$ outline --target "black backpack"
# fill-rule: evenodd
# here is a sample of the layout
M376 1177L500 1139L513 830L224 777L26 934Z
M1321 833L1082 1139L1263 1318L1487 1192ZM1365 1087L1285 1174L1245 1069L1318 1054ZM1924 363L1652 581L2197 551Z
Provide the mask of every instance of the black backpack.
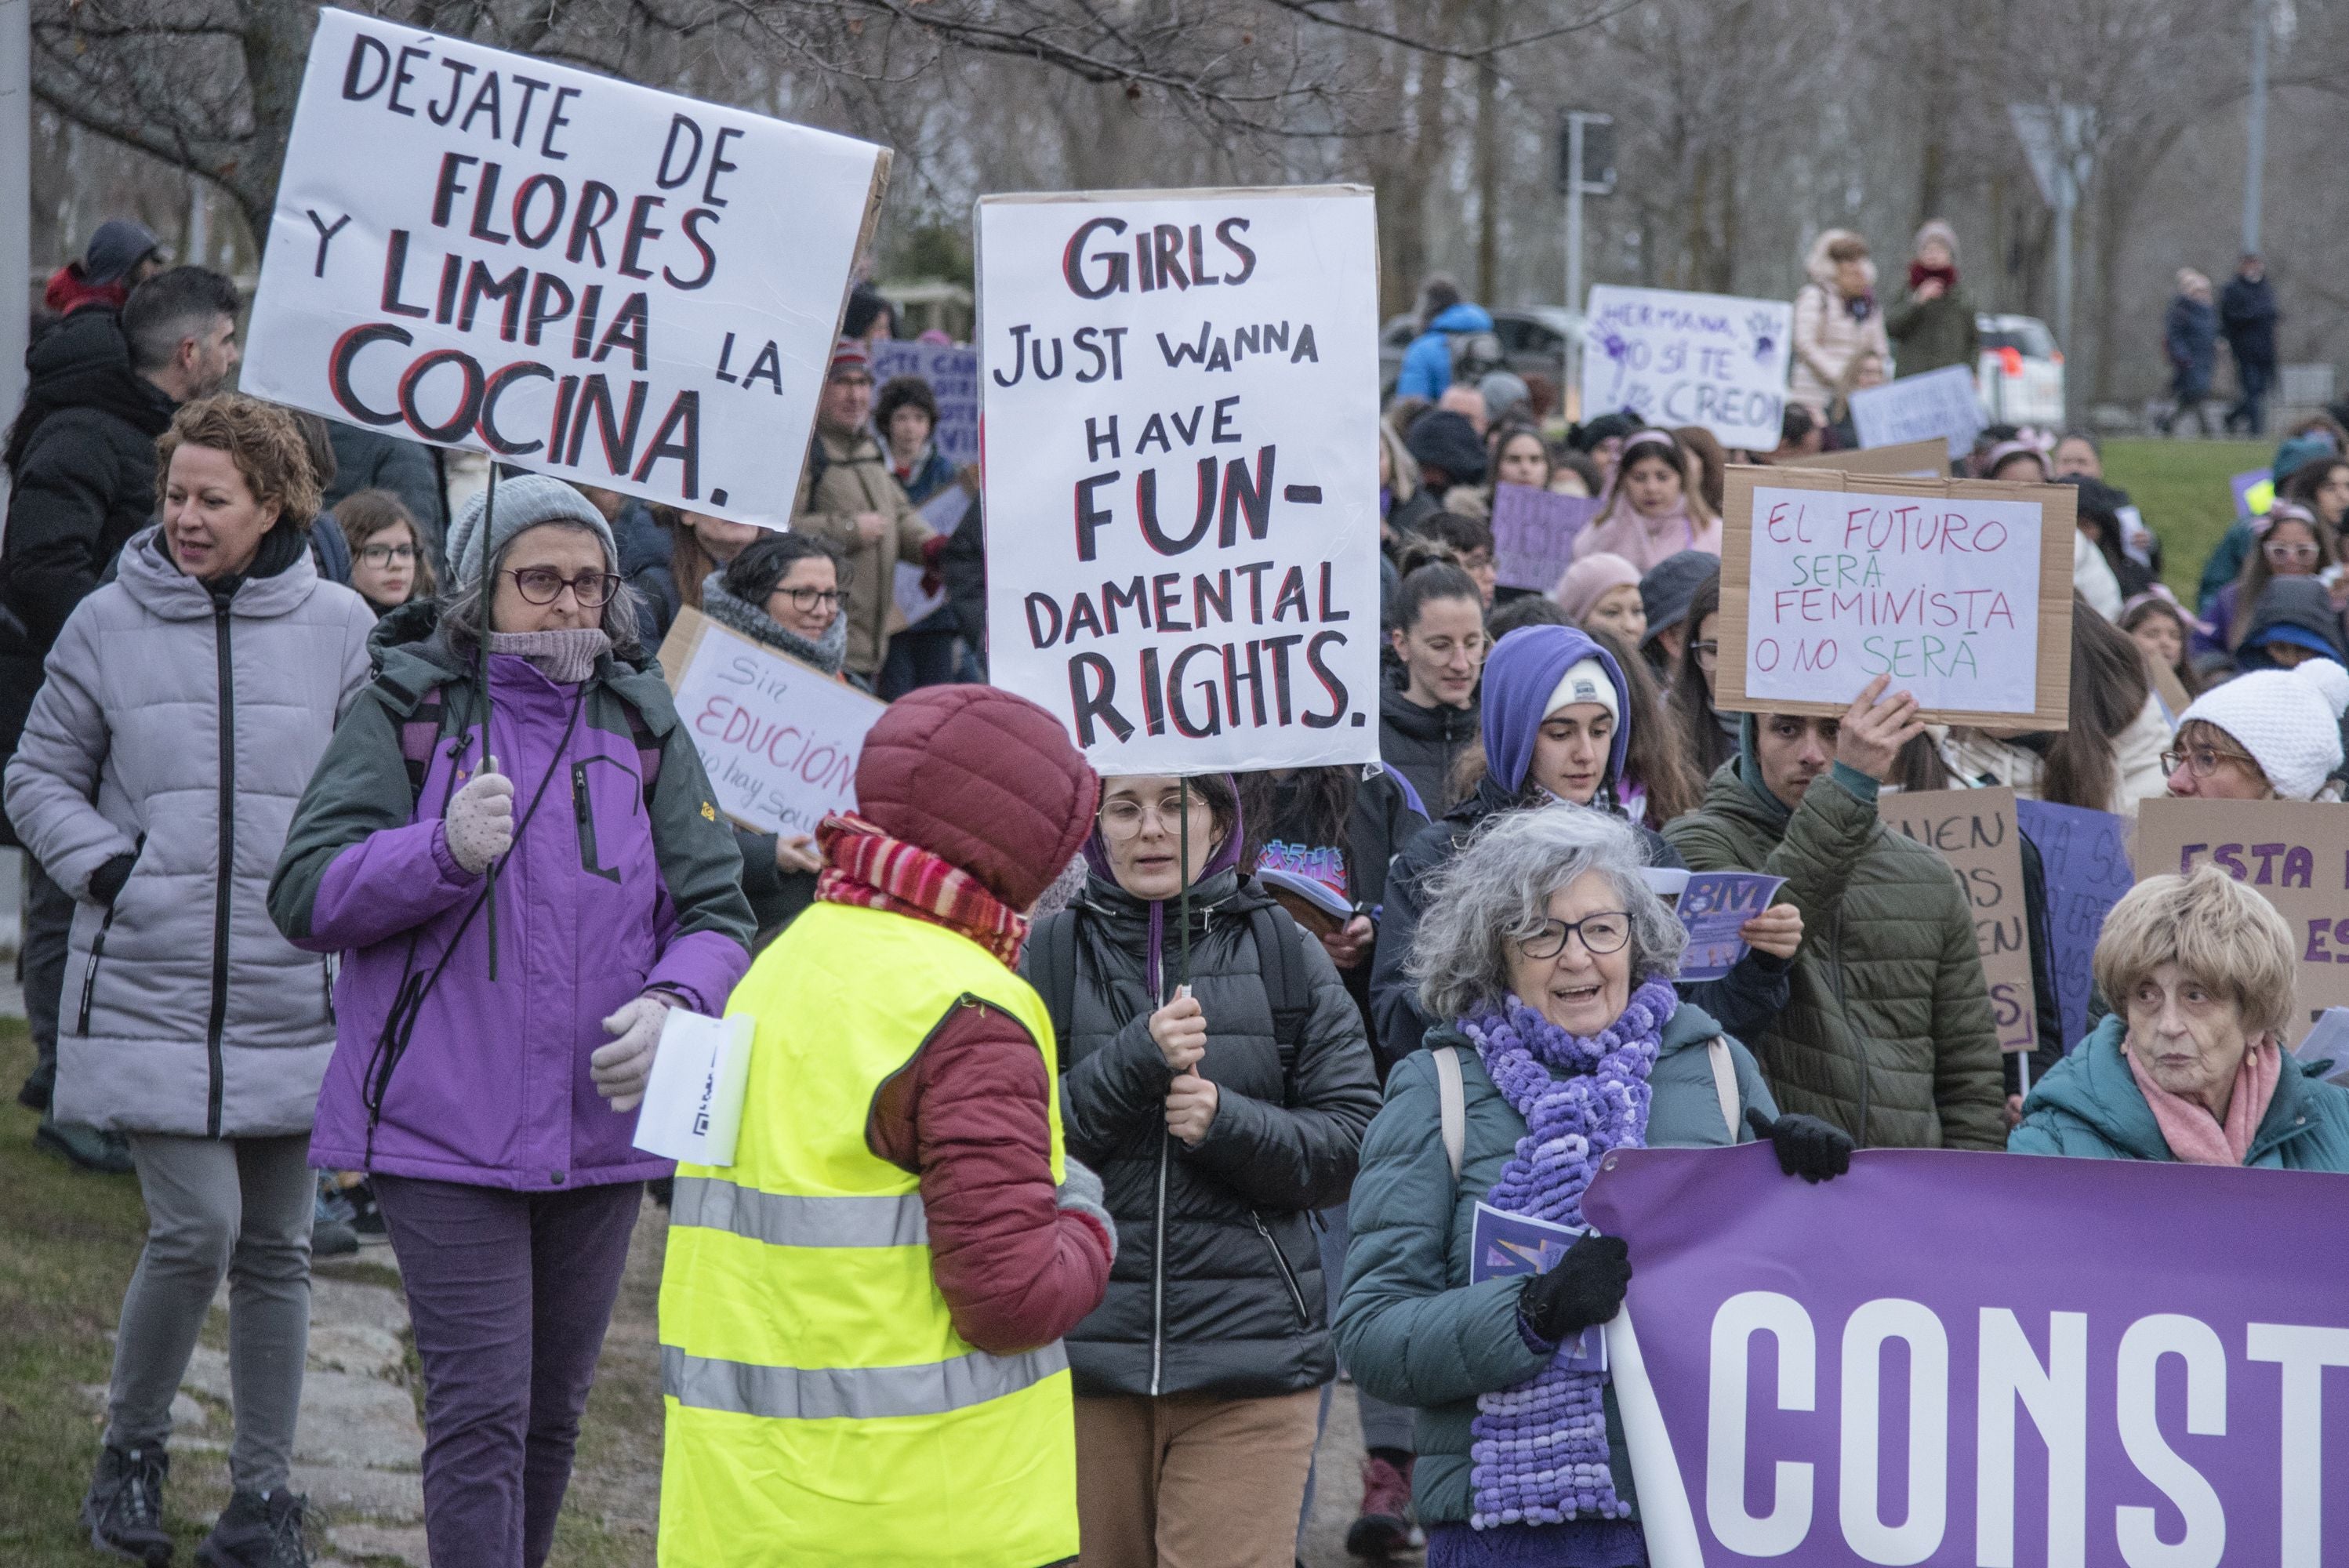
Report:
M1306 938L1301 927L1276 904L1268 903L1248 912L1251 934L1258 955L1259 974L1270 1008L1282 1073L1285 1099L1293 1102L1295 1064L1313 1007L1310 982L1299 944ZM1030 945L1031 984L1046 1005L1058 1040L1066 1040L1071 1026L1079 959L1076 911L1071 910L1063 917L1042 922Z

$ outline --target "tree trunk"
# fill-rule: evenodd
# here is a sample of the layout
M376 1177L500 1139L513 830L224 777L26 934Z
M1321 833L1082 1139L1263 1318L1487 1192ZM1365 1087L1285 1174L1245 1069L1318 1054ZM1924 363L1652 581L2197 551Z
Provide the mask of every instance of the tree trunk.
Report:
M266 251L275 197L316 22L315 8L294 0L248 0L242 43L254 123L244 157L228 168L212 171L233 195L242 211L258 253Z

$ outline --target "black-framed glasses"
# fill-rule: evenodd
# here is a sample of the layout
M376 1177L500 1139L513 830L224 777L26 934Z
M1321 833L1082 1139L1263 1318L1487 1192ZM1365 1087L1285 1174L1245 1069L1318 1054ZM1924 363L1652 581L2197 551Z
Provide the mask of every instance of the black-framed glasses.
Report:
M362 548L358 553L358 559L367 565L379 569L387 567L396 562L402 564L412 563L416 557L416 548L412 543L400 545L371 545Z
M1170 795L1153 807L1130 798L1119 798L1102 804L1097 814L1105 836L1121 841L1135 837L1142 831L1146 819L1154 818L1167 832L1179 832L1185 813L1178 796ZM1212 816L1212 804L1203 793L1194 791L1190 797L1190 812L1195 820L1201 816Z
M837 589L798 588L778 588L773 592L786 595L793 608L801 614L810 614L820 607L828 612L837 610L843 596Z
M1707 673L1717 672L1719 651L1718 641L1703 641L1691 644L1691 650L1701 671Z
M1553 918L1545 920L1537 934L1518 940L1519 949L1527 959L1540 960L1557 957L1564 949L1569 936L1578 936L1587 951L1595 956L1612 954L1622 949L1630 941L1631 919L1626 912L1598 912L1572 923Z
M599 609L616 597L623 580L610 573L589 573L567 579L552 567L536 566L507 571L524 601L533 605L543 606L554 604L567 587L581 608Z
M2160 756L2159 761L2165 775L2174 773L2184 764L2195 779L2207 779L2215 774L2222 764L2234 763L2256 769L2257 761L2247 754L2199 744L2181 750L2165 750Z

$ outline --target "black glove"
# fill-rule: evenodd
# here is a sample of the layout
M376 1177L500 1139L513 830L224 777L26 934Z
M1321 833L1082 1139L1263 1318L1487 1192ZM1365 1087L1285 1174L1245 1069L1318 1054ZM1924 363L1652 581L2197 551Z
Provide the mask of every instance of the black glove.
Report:
M125 885L135 865L137 855L133 853L123 853L111 858L92 873L88 883L91 901L110 909Z
M1619 1310L1632 1273L1624 1239L1593 1233L1581 1236L1555 1268L1526 1284L1519 1298L1519 1309L1530 1329L1541 1339L1554 1344L1565 1342L1590 1326L1609 1321Z
M1748 1108L1745 1119L1757 1137L1771 1142L1783 1172L1814 1183L1847 1173L1855 1142L1845 1131L1821 1119L1800 1114L1785 1114L1774 1122L1757 1108Z

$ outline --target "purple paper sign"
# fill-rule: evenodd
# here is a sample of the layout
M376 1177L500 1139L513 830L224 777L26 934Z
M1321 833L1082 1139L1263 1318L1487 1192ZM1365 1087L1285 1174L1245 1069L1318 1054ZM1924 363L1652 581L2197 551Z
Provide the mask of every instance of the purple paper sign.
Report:
M2349 1378L2323 1371L2349 1366L2349 1181L2333 1174L1920 1150L1861 1151L1847 1176L1815 1186L1781 1174L1766 1146L1728 1150L1617 1150L1583 1199L1587 1221L1628 1241L1634 1271L1624 1311L1608 1326L1609 1353L1653 1568L1699 1568L1765 1557L1813 1568L1890 1564L2259 1565L2321 1568L2349 1537Z
M1472 1240L1471 1283L1521 1274L1542 1274L1556 1267L1588 1228L1562 1225L1530 1216L1507 1213L1480 1201L1475 1207ZM1599 1326L1591 1325L1559 1346L1567 1369L1599 1374L1607 1370L1604 1338Z
M1739 934L1743 924L1765 909L1786 879L1756 873L1736 872L1692 872L1674 907L1691 939L1676 978L1682 981L1721 979L1744 954L1748 948Z
M2127 845L2128 823L2112 813L2020 799L2016 804L2020 828L2040 852L2044 872L2050 956L2063 1026L2063 1045L2068 1051L2085 1036L2093 954L2106 913L2135 883Z
M2271 470L2265 468L2236 474L2230 478L2230 484L2238 517L2248 517L2265 511L2264 505L2255 506L2254 492L2265 486L2269 496L2272 497Z
M1491 516L1498 584L1547 593L1554 590L1572 559L1573 542L1598 513L1599 503L1595 499L1560 495L1533 487L1503 483L1496 486Z

